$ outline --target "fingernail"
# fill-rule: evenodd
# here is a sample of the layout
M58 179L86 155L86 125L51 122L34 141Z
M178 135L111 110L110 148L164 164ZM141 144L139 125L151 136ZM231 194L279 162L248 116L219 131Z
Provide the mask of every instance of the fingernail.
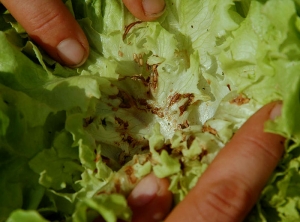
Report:
M142 3L142 4L144 11L145 15L151 17L158 17L163 14L165 7L165 1L163 0L143 0Z
M86 51L82 45L76 40L71 38L69 38L62 41L58 44L57 49L58 55L63 62L67 65L71 67L77 67L81 65L85 62L86 58Z
M282 104L281 102L278 102L273 108L270 113L270 118L271 120L275 120L277 117L281 116Z
M141 207L147 205L157 194L159 190L158 183L156 177L152 174L150 174L140 181L138 184L131 193L130 197L130 201L131 205L137 207Z

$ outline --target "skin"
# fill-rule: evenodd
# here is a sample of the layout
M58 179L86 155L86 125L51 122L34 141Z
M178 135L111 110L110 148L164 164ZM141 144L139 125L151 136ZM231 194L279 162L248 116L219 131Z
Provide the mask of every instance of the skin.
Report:
M147 218L151 221L159 221L164 218L166 222L187 221L200 221L223 222L242 221L258 199L261 191L275 168L283 153L284 147L284 140L281 136L263 132L263 125L266 120L273 119L280 114L280 103L274 102L265 106L250 118L235 135L233 139L222 150L208 168L196 185L185 199L169 214L173 197L168 190L169 181L165 179L159 179L151 174L139 183L136 189L128 196L128 202L133 212L133 221L143 221ZM2 3L22 25L34 41L47 51L49 55L62 64L73 67L81 65L88 58L89 49L88 42L82 30L73 17L60 0L1 0ZM164 0L157 0L156 4L148 6L146 11L142 0L122 0L133 15L142 20L149 21L153 20L160 16L164 8ZM84 49L78 53L83 53L82 59L78 59L78 63L74 64L74 62L60 56L57 50L58 45L66 39L76 39ZM142 195L143 188L148 186L154 183L154 188L146 195Z

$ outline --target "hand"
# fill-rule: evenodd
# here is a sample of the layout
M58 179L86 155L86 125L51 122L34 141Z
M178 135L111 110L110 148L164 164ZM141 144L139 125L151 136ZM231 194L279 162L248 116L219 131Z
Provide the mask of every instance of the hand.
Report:
M87 39L84 33L74 18L65 6L61 0L1 0L1 2L19 22L24 28L33 40L38 44L54 59L62 64L72 67L77 67L83 64L87 59L89 52L89 47ZM158 17L164 9L165 5L164 0L123 0L124 3L132 13L133 15L142 20L149 21Z
M199 180L196 185L185 198L171 213L165 220L167 222L195 221L224 222L233 222L242 221L247 215L258 199L261 191L275 168L283 153L284 149L284 138L274 134L263 132L264 122L270 119L274 119L281 114L281 104L274 102L265 106L250 118L235 135L231 141L223 148ZM128 202L133 211L133 221L145 221L149 222L160 221L166 217L171 206L171 197L166 179L157 179L153 175L149 175L141 181L129 196Z

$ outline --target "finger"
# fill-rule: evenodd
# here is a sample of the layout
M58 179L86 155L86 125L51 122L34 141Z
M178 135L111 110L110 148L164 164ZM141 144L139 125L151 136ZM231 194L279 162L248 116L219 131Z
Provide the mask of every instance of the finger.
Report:
M187 196L170 215L166 221L206 221L215 222L220 221L224 222L241 221L244 219L259 197L260 193L277 164L283 153L284 147L284 138L278 135L267 133L263 131L265 121L269 119L273 119L280 114L281 107L281 103L271 103L264 107L251 117L241 128L236 134L231 141L218 155L208 168L196 185Z
M163 14L165 6L165 1L163 0L123 0L124 3L130 12L136 17L144 21L149 21L154 20Z
M160 221L166 217L170 210L172 202L172 193L168 190L169 184L168 179L160 179L156 178L154 174L150 174L141 180L129 196L128 199L128 203L132 210L133 214L132 222L137 222L141 221L146 222L153 222Z
M84 62L88 56L89 49L88 42L82 30L72 15L65 6L61 0L1 0L1 2L19 22L24 28L33 40L43 48L55 60L61 63L72 67L78 66L84 63Z

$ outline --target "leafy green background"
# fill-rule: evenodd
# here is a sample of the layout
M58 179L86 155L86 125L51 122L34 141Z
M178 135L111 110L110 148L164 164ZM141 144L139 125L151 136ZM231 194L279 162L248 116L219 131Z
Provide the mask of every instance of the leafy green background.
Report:
M119 218L130 220L130 211L126 204L125 197L139 179L152 170L159 176L170 178L175 200L180 201L189 191L217 153L230 139L243 122L261 106L273 100L283 100L282 117L266 124L266 130L284 135L287 139L286 153L246 221L299 221L299 198L300 88L300 35L300 0L216 0L190 1L168 0L165 14L157 22L141 23L133 27L124 40L123 35L125 26L135 21L120 0L66 0L66 4L86 33L90 44L90 55L86 63L80 68L70 69L57 64L32 42L25 32L4 7L0 5L0 174L0 221L91 221L100 214L108 221L115 221ZM154 73L145 65L137 64L133 58L134 54L141 56L144 62L151 66L156 64L159 75L157 88L149 90L142 84ZM183 98L176 104L172 104L170 98L174 98L174 92L184 95L193 94L193 101L181 115L178 111L187 101ZM251 102L242 106L231 105L230 100L240 94L246 96ZM144 100L153 107L160 107L161 114L145 111ZM201 127L205 124L217 130L218 136L203 132ZM137 180L133 183L125 172L132 167ZM124 183L120 184L121 192L116 190L115 178L124 178ZM155 165L147 164L147 152L151 152ZM196 158L203 152L202 146L208 151L208 155L200 160ZM183 156L184 170L180 171L179 163ZM185 129L179 129L187 120L190 125ZM182 156L175 156L178 148L182 149ZM132 157L137 159L120 169Z

